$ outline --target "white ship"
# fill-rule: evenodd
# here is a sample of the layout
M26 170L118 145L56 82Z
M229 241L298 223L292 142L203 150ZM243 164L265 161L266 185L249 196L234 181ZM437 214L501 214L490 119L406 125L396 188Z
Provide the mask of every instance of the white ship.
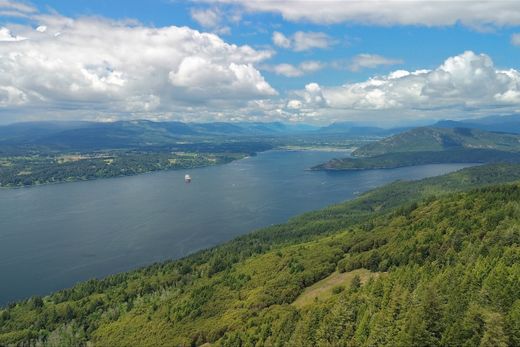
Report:
M191 176L188 174L186 174L185 177L185 183L190 183L191 181Z

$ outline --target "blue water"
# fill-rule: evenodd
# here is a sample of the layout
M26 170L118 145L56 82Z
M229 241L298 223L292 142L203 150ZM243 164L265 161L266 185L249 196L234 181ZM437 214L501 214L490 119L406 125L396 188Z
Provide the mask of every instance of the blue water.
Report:
M200 249L218 244L260 227L283 222L292 216L352 198L359 193L398 179L417 179L446 173L468 166L456 164L430 165L395 169L334 173L305 171L305 169L335 157L343 157L344 153L309 151L271 151L225 165L184 171L168 171L129 177L70 183L0 191L0 304L37 294L41 295L70 286L79 281L132 269L158 261L181 257ZM184 184L185 173L191 174L192 184Z

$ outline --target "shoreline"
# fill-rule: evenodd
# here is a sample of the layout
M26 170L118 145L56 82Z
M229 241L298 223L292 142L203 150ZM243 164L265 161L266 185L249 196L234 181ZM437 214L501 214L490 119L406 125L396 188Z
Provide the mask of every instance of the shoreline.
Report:
M322 147L308 146L287 146L285 147L280 147L276 149L278 150L289 151L310 151L331 152L340 152L351 153L357 149L357 147L342 148L340 147L330 147L326 146Z
M250 157L250 155L247 155L242 158L235 159L224 163L196 166L189 168L171 168L152 170L138 173L117 175L105 177L87 178L84 179L80 178L69 180L65 180L53 182L38 183L29 185L21 186L0 186L0 191L5 190L27 189L39 187L63 184L94 181L101 180L114 179L126 177L130 177L151 174L159 172L175 171L186 170L191 170L203 168L216 166L229 164L238 160L242 160Z
M202 246L201 248L193 250L182 256L173 256L167 259L157 260L126 270L114 272L106 275L96 276L92 277L100 280L117 274L132 272L152 265L155 263L161 263L170 261L174 261L188 257L202 250L215 248L236 238L238 238L251 233L257 230L263 229L273 224L265 224L267 225L248 229L244 234L240 234L226 241L216 243L216 244L208 246ZM356 189L353 193L353 197L343 198L337 202L334 202L293 215L283 220L283 222L275 223L274 224L282 224L298 216L316 211L348 201L356 199L361 195L369 191L379 188L379 186L372 187L372 186L366 189ZM40 295L44 297L52 293L54 293L58 290L53 290L45 294ZM423 178L416 178L410 179L409 177L405 180L415 181ZM68 285L59 289L71 288L75 285ZM81 283L86 281L89 279L82 279L75 283ZM277 150L272 150L261 152L262 153L273 151L279 151ZM382 185L390 184L392 182L389 182ZM17 299L16 301L25 300L23 299ZM0 307L2 307L1 303Z
M427 163L411 165L405 165L386 167L361 168L310 168L305 170L312 171L338 172L368 171L369 170L388 170L404 168L408 167L412 167L432 165L444 165L448 164L468 165L475 166L489 164L493 163L481 162L474 162L470 163L462 162L430 162L432 163Z
M91 277L91 279L102 281L114 276L131 273L145 269L157 264L161 264L180 261L193 256L198 253L220 247L239 238L270 227L275 224L268 225L252 229L245 233L246 234L236 236L230 239L211 246L204 246L179 257L173 257L144 264L127 270L119 271L105 275ZM324 206L294 215L288 218L284 221L276 224L286 224L292 219L306 214L307 213L311 213L357 199L364 194L378 189L387 185L393 184L390 182L380 186L360 191L355 191L353 196L335 203L328 204ZM83 279L57 290L52 290L43 294L34 294L43 298L48 297L53 294L62 290L66 290L74 287L81 283L88 281L88 279ZM407 179L402 182L415 182L434 177L439 177L447 174L438 175L417 179ZM30 296L23 298L14 300L13 302L21 302L30 299ZM0 310L7 308L8 303L0 304ZM277 149L261 152L262 153L273 151L277 151ZM249 156L241 159L250 158ZM454 173L461 169L453 171Z
M172 168L160 169L131 174L126 174L104 177L88 178L84 179L80 178L70 180L66 180L33 184L29 185L13 186L0 186L0 191L5 190L22 189L26 189L51 185L72 183L93 181L107 179L111 179L149 174L157 172L177 171L184 170L190 170L228 164L253 157L261 153L265 153L271 151L284 151L288 152L305 151L332 152L338 152L351 153L355 148L346 149L334 147L280 147L257 152L253 155L247 154L240 158L234 159L224 163L196 166L189 168Z

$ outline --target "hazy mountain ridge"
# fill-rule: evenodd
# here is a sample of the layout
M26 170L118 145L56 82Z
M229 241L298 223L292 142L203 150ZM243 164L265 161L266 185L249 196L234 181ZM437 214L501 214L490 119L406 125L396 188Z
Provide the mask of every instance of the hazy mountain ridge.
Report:
M484 130L488 131L492 131L512 133L520 133L520 115L510 115L508 116L490 116L482 118L462 120L461 121L445 120L439 121L432 125L438 127L453 128L460 127Z
M321 127L305 124L274 122L226 122L188 123L177 121L162 121L135 120L131 121L101 122L75 121L50 121L17 123L0 126L0 144L14 146L29 145L54 146L59 148L108 147L126 148L130 147L169 144L180 141L186 137L202 138L207 137L238 136L282 136L287 135L332 136L337 135L357 137L372 137L376 138L396 135L410 131L413 127L404 127L384 128L366 125L354 122L337 122ZM446 120L435 123L431 126L440 129L461 128L468 128L489 131L516 132L520 133L520 121L517 116L499 116L459 121Z
M454 149L489 149L509 151L516 151L520 150L520 135L516 134L493 132L476 129L462 128L452 128L420 127L368 144L354 151L352 156L365 157L391 153L415 152L430 151L442 151Z
M354 136L388 136L402 132L407 130L412 127L406 127L384 128L373 126L361 125L357 123L353 122L335 122L331 124L320 128L315 132L326 134L350 134Z
M299 125L289 125L277 122L267 123L226 123L222 122L208 123L158 122L143 120L137 121L120 121L107 123L93 122L39 122L17 123L0 127L0 145L33 145L52 146L60 148L122 148L140 146L147 146L171 144L180 141L186 137L197 137L195 138L230 136L274 136L282 134L294 134L314 130L313 126Z

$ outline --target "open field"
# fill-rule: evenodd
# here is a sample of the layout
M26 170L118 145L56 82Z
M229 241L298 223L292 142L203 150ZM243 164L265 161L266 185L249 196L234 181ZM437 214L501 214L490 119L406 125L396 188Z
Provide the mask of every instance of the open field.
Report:
M339 272L335 272L322 280L317 282L306 289L293 303L294 306L301 308L312 304L318 301L323 301L329 298L336 293L337 294L344 290L349 288L353 279L358 275L362 285L365 283L371 278L376 278L382 274L377 272L372 272L366 269L358 269L348 272L341 273Z

